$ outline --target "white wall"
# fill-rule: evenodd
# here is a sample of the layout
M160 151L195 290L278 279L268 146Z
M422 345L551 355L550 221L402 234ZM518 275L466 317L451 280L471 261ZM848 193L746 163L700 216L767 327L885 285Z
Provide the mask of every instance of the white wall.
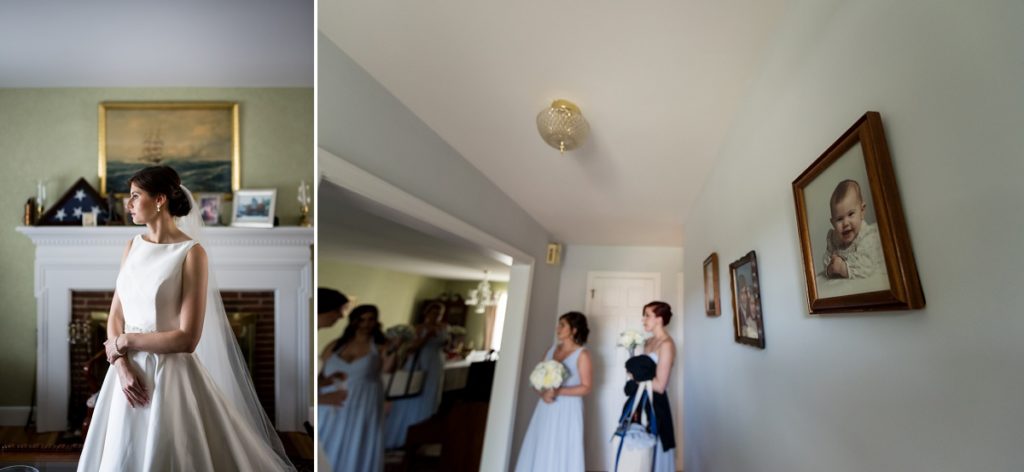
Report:
M1024 460L1024 376L1023 307L1024 219L1020 182L1024 174L1024 60L1024 3L1005 1L793 1L759 77L686 225L685 468L688 472L803 471L1020 471ZM807 313L791 182L867 109L881 112L927 302L923 311L811 318ZM729 302L718 319L702 313L701 262L711 251L718 251L722 268L723 301L728 299L727 264L754 249L760 266L767 350L733 343Z
M549 237L548 232L377 82L335 44L320 33L318 44L318 146L462 221L532 256L543 262ZM542 264L534 266L529 296L529 310L525 338L525 352L535 352L556 319L559 268ZM525 384L529 373L521 372L519 384Z
M660 300L669 303L673 308L674 316L668 327L669 334L677 341L677 358L669 389L677 443L677 465L681 463L683 436L682 406L683 402L682 369L683 315L677 277L683 267L683 249L679 247L644 247L568 245L564 248L558 306L558 315L570 311L580 311L585 313L587 274L592 271L619 272L655 272L661 274L661 293ZM549 327L550 332L546 338L547 344L533 352L526 352L527 365L541 358L553 341L555 321ZM525 404L535 404L536 395L525 386L520 391L520 399L530 399ZM516 429L524 434L530 416L523 417L523 411L517 421L525 423ZM520 434L516 439L516 453L522 438ZM585 419L591 418L593 413L585 410Z

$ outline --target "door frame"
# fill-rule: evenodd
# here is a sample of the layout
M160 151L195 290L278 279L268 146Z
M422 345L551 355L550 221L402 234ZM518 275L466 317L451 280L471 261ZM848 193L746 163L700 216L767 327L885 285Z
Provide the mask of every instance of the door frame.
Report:
M375 211L385 211L391 219L440 238L473 245L498 261L511 267L505 321L502 338L502 349L495 368L492 392L516 392L521 369L535 259L526 252L489 234L389 183L336 155L322 148L318 148L318 185L323 179L371 201ZM496 395L492 394L489 404L481 464L502 464L502 470L508 467L513 437L517 395ZM314 218L319 210L318 192L313 192L317 201L314 207ZM317 274L315 284L320 283Z

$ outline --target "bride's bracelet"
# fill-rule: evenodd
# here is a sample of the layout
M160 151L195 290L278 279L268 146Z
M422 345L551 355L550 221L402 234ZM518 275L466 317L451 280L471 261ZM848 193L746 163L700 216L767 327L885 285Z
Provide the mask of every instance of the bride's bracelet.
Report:
M120 338L124 334L119 334L112 340L107 342L113 342L114 346L114 355L109 358L109 363L112 365L116 363L117 359L127 356L123 348L118 348L118 342Z
M123 348L118 347L118 342L121 337L125 335L123 334L119 334L116 338L115 336L114 343L115 351L118 355L123 357L126 354Z

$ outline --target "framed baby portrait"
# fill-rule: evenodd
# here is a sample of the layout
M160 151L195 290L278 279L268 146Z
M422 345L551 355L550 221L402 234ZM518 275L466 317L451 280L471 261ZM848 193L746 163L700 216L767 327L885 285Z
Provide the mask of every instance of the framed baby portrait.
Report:
M730 264L730 282L732 293L734 336L735 342L765 349L765 338L756 255L754 251L750 251L745 256Z
M809 311L813 314L916 309L924 307L925 301L918 275L880 116L878 112L867 112L803 172L793 183L799 237L802 253Z
M719 277L718 258L717 253L713 253L703 261L703 272L705 303L705 311L708 316L717 316L721 315L720 302Z

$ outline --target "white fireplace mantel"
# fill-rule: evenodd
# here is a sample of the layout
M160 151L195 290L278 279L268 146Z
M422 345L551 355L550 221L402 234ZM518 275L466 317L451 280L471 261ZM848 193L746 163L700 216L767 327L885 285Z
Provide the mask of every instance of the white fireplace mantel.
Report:
M275 292L275 364L276 427L283 431L301 431L310 407L310 353L313 229L300 227L254 228L207 227L201 238L209 257L211 269L219 287L224 290L258 290ZM29 237L36 246L34 286L37 303L38 326L37 339L37 431L63 431L67 426L67 412L70 384L70 363L68 339L72 291L113 291L122 255L128 240L146 230L141 227L18 227L17 231Z

